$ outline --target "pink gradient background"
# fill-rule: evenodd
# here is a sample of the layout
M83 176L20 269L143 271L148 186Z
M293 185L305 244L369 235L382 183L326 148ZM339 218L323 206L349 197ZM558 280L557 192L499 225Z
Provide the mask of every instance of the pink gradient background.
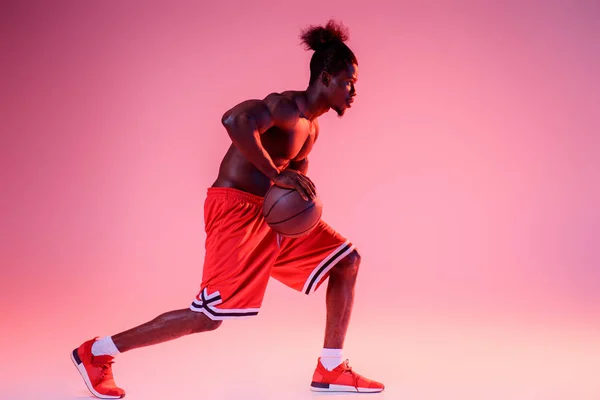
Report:
M63 364L69 350L91 336L113 334L171 309L187 307L199 287L204 250L203 201L230 140L220 125L221 113L239 101L289 89L306 88L310 55L299 46L299 29L335 17L347 24L360 66L357 102L342 120L331 113L321 118L321 136L312 154L309 172L324 202L324 219L360 247L363 259L348 347L363 348L360 341L377 340L378 331L392 342L411 329L492 326L494 332L536 326L538 338L565 329L572 338L591 337L587 352L600 350L600 78L600 5L593 1L505 2L361 2L278 2L268 0L248 2L33 2L3 1L0 11L1 87L0 307L4 339L0 341L0 353L13 357L10 365L0 367L8 387L16 387L33 368L18 355L40 356L47 368L56 352ZM324 289L309 299L272 281L257 320L228 322L222 337L235 337L236 326L259 337L312 328L311 362L320 352ZM382 374L372 354L361 359L372 364L371 371ZM80 380L70 369L63 380ZM210 342L218 347L218 332Z

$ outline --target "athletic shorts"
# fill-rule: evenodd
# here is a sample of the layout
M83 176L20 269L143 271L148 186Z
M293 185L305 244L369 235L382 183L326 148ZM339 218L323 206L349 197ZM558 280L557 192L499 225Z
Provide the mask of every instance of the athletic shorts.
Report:
M205 246L206 250L200 291L190 306L191 310L203 313L213 320L220 320L258 315L269 279L273 277L289 287L307 294L313 293L329 275L330 270L341 260L353 251L355 246L321 220L308 235L298 238L290 238L282 237L270 229L262 215L262 206L264 198L231 188L209 188L204 206L206 241Z

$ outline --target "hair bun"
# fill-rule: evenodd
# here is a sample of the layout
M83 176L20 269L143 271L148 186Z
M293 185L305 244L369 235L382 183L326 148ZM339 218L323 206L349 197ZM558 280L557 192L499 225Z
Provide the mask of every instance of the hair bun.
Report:
M349 36L347 28L340 23L333 20L329 20L326 26L311 26L304 30L301 35L302 42L308 50L312 50L317 51L325 49L333 43L338 42L342 43L348 40Z

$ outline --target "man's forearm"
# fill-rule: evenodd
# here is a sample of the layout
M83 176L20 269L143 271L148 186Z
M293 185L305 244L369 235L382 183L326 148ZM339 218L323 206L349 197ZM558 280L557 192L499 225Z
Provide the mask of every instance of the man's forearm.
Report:
M308 170L308 159L301 159L303 160L295 161L291 161L288 167L290 169L295 170L303 174L304 175L306 175Z
M233 143L236 147L247 159L250 162L266 176L272 180L279 174L279 170L268 153L261 144L260 135L255 123L252 121L244 118L242 121L237 121L230 125L226 125L227 131Z

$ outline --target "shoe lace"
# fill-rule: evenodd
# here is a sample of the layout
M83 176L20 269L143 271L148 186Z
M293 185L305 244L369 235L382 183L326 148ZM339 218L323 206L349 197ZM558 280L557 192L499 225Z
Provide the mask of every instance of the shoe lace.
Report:
M349 364L349 360L347 359L346 359L343 364L343 373L347 373L351 375L353 377L354 381L354 386L358 388L359 384L359 377L360 377L357 373L353 371Z
M113 379L112 367L113 361L111 361L106 363L97 365L102 370L100 375L99 380L102 381L110 379Z

